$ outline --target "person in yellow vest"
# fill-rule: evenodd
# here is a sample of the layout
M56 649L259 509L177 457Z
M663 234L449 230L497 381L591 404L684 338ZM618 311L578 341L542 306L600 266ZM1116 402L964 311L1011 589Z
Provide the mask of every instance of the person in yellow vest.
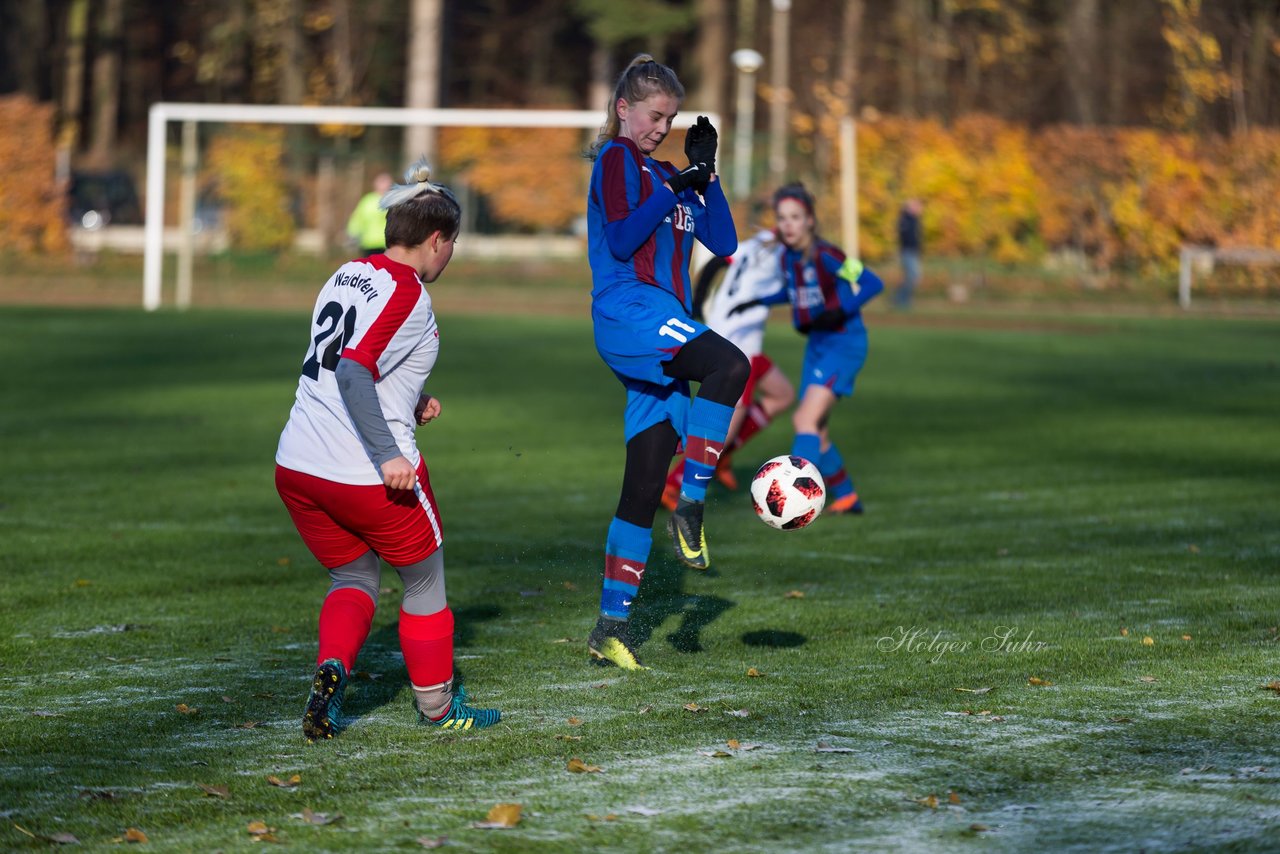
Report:
M359 200L348 221L346 229L348 235L360 248L361 255L366 256L382 252L386 247L385 233L387 216L386 211L381 209L379 205L381 198L391 188L393 181L390 173L382 172L374 177L372 191L367 193Z

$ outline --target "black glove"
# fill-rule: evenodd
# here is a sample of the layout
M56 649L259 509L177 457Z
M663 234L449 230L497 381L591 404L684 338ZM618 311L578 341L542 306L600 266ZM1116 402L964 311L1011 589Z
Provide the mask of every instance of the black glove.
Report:
M698 121L690 127L686 134L685 141L685 152L690 164L704 166L709 180L710 174L716 171L715 159L718 140L718 134L706 116L699 116Z
M828 308L819 314L808 326L804 331L835 331L842 327L847 320L847 316L842 309L834 308Z
M728 312L728 316L732 316L752 308L759 306L763 304L762 300L756 299L732 307Z
M669 178L665 182L674 194L678 195L685 189L692 187L696 189L705 188L710 177L710 172L698 165L691 166Z

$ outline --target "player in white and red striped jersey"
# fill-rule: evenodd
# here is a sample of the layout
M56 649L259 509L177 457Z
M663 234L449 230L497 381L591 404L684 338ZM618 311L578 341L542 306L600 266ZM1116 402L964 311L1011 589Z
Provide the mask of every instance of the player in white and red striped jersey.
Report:
M694 316L740 349L750 360L751 372L732 419L723 452L715 471L716 478L730 491L738 487L731 465L732 454L795 401L795 391L789 380L763 351L764 330L770 308L762 305L731 313L734 307L775 293L781 285L780 262L782 247L774 230L762 229L750 238L740 241L737 251L728 258L714 257L700 271L694 295ZM682 461L669 473L663 496L664 507L674 508L683 475ZM718 287L711 286L722 269L724 273Z
M472 708L453 682L453 616L445 597L441 524L426 465L416 445L414 430L441 415L440 402L422 391L439 353L439 334L425 283L436 281L450 261L461 218L460 206L448 188L430 183L426 161L418 161L380 201L387 212L387 251L344 264L321 289L313 312L308 346L292 411L280 439L276 457L276 486L305 544L329 571L332 583L320 611L317 665L303 720L307 740L331 738L342 728L341 705L347 679L370 629L380 587L380 569L383 559L396 569L404 584L399 623L400 641L420 722L452 729L486 728L501 719L498 710Z

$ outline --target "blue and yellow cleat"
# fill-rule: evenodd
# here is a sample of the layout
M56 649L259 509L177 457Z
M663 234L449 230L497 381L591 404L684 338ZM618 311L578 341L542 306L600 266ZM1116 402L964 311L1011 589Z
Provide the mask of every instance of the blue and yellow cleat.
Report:
M501 712L496 709L478 709L466 704L467 697L465 692L460 689L454 691L449 709L445 715L438 719L430 719L419 710L415 702L414 707L417 712L419 724L453 730L464 730L485 728L492 726L501 720Z
M341 707L347 681L347 674L343 663L337 659L327 659L319 665L314 675L302 723L304 735L309 742L331 739L343 729L344 723L341 712Z
M668 520L668 531L672 538L675 556L683 563L695 569L706 570L711 565L703 527L703 514L705 503L691 501L681 496L677 507Z
M588 650L594 662L604 665L611 664L625 670L631 671L648 670L649 668L643 665L633 649L633 644L627 636L625 621L611 620L600 617L588 638Z

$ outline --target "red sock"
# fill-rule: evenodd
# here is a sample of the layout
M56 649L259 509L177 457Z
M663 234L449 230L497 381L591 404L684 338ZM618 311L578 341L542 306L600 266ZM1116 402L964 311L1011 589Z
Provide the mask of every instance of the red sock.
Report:
M453 677L453 643L454 619L451 609L447 608L430 615L412 615L401 609L400 614L399 632L401 647L410 679L412 684L421 687L436 685L447 681Z
M731 444L730 450L735 450L743 445L758 432L770 423L772 417L758 404L752 403L735 439Z
M334 657L342 662L348 673L352 671L358 653L369 633L376 605L366 592L355 588L340 588L329 593L324 600L319 618L319 645L317 664Z

